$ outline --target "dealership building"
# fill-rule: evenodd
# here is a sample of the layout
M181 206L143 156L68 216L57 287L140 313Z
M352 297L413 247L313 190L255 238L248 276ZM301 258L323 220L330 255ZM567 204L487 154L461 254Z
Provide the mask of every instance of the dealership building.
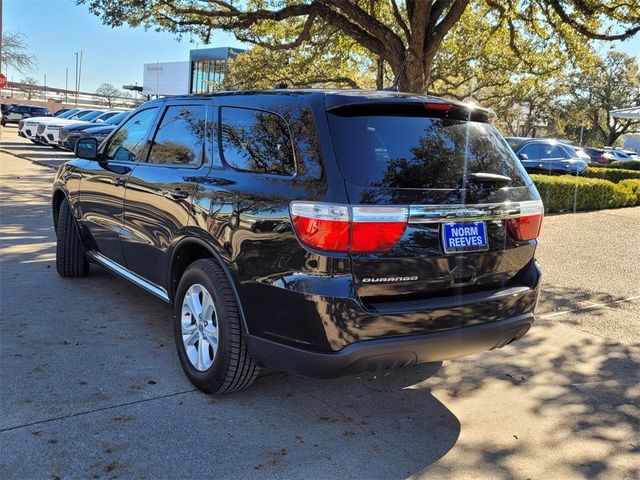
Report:
M228 60L245 51L241 49L225 47L190 50L189 61L148 63L144 65L142 94L150 96L158 96L181 95L191 93L206 93L213 92L220 83L226 73Z

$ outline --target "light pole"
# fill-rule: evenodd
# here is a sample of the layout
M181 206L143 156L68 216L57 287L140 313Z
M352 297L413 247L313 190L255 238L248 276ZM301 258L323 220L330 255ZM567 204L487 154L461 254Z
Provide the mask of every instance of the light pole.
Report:
M68 67L65 67L65 103L68 103Z
M78 56L78 52L75 52L75 103L76 108L78 105Z
M82 68L83 52L84 51L80 50L80 58L78 76L78 93L80 92L81 76Z

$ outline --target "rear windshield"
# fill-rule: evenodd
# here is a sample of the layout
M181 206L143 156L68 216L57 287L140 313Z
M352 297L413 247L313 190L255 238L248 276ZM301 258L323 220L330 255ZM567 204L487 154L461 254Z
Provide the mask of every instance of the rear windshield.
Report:
M464 176L473 173L487 173L503 175L512 179L511 186L521 186L528 183L528 178L509 146L493 126L484 122L447 118L437 118L421 116L371 115L359 116L329 113L329 122L335 150L342 172L348 182L361 185L395 188L459 188Z

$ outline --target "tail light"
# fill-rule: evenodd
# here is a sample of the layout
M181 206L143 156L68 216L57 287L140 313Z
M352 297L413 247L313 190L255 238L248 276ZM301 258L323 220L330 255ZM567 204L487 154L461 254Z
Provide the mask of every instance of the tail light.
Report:
M530 202L525 202L521 203L520 216L516 218L512 218L508 220L508 227L509 231L514 238L519 241L526 241L535 239L539 236L543 219L544 213L543 205L541 201L534 201Z
M293 202L290 207L292 222L299 239L303 244L316 249L337 252L378 253L388 251L400 240L407 226L408 218L408 208L391 206L363 206L353 207L330 204Z

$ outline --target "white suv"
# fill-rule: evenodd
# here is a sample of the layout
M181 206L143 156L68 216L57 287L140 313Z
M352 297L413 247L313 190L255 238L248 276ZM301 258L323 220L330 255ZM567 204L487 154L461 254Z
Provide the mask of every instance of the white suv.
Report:
M27 138L37 143L37 131L38 125L43 124L59 122L62 119L69 119L76 118L94 110L92 109L83 109L75 108L65 112L58 116L48 117L35 117L21 120L19 123L19 128L18 135L22 137Z

